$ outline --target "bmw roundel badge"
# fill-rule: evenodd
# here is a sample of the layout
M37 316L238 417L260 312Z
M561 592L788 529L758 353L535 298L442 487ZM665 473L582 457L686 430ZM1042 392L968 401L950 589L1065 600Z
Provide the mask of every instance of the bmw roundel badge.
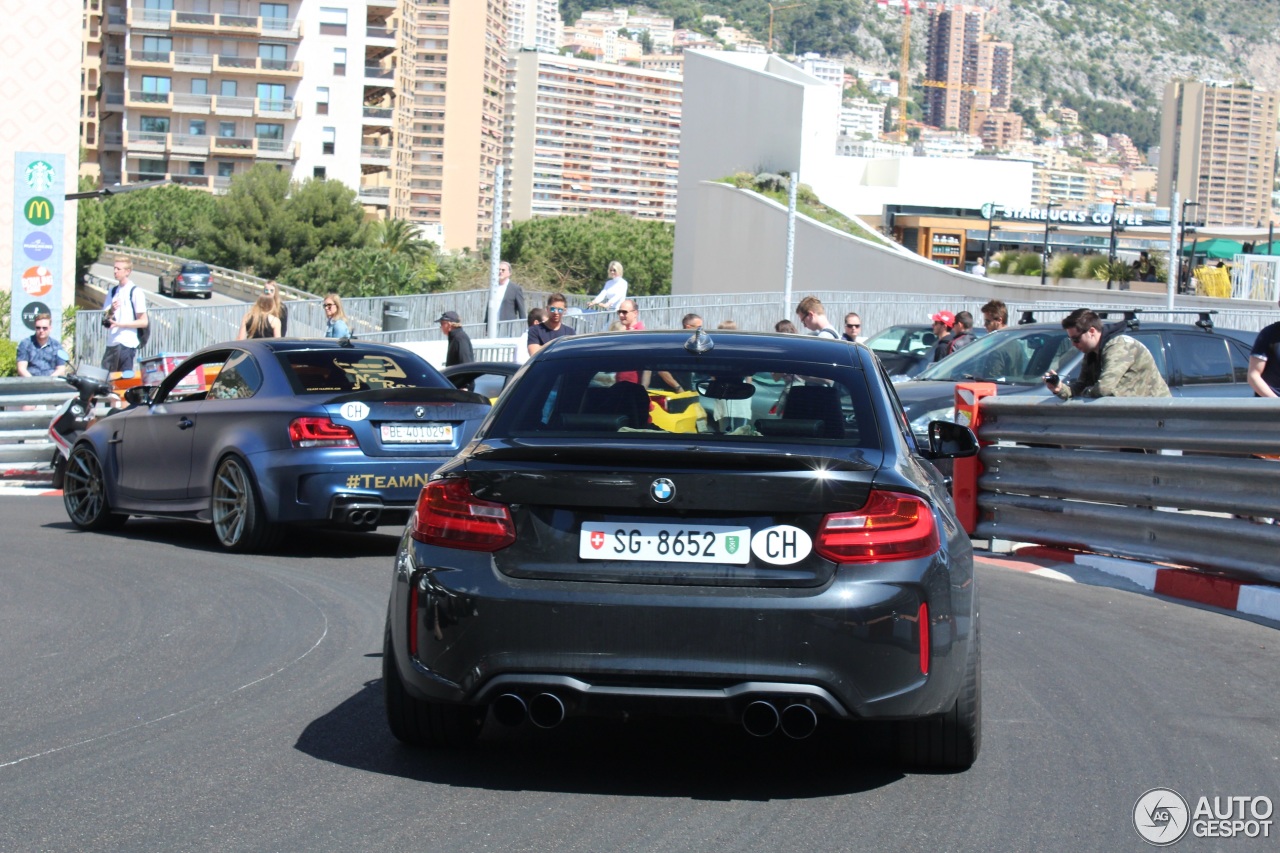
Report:
M662 503L666 503L671 501L675 494L675 485L670 479L664 478L660 478L653 481L650 488L651 497L657 502Z
M415 408L415 415L418 419L422 419L426 416L427 412L426 408L423 406L419 406Z

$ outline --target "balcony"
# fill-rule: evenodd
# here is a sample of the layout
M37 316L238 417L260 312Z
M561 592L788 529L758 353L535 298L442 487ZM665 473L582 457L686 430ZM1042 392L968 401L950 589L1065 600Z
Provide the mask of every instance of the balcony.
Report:
M280 160L297 160L298 148L296 143L291 144L281 140L246 137L218 137L211 137L211 153L218 155L243 156L259 159Z
M298 103L291 98L282 99L258 99L256 113L260 117L282 119L296 119L298 115Z
M357 201L362 204L377 206L385 206L389 205L391 187L367 186L359 186Z
M396 32L392 27L370 25L366 27L366 36L370 44L382 46L395 47Z
M213 63L214 58L212 54L182 53L175 53L174 58L174 70L190 73L212 73Z
M155 132L129 131L125 136L125 146L128 150L128 156L154 153L163 154L168 150L169 134L165 132Z
M174 112L179 112L195 114L210 114L214 97L207 95L201 95L185 93L173 93L172 98Z
M127 93L127 103L130 106L147 107L170 106L172 104L171 93L143 92L132 90Z
M104 147L114 149L118 149L122 147L123 141L123 135L121 131L105 131L101 133L101 140Z
M284 60L264 59L257 57L244 57L217 55L215 69L224 73L242 73L256 76L301 78L303 67L301 62L294 60Z
M108 67L123 67L125 64L125 55L123 51L115 50L107 50L105 58L105 62Z
M214 99L213 108L214 114L221 116L237 116L248 117L254 115L255 99L250 97L218 96Z
M368 80L391 81L395 78L395 68L383 68L376 66L366 66L364 70L364 77Z
M202 135L176 134L171 134L170 145L170 151L175 154L207 156L210 149L210 137Z
M388 146L374 146L362 145L360 151L360 163L368 165L373 165L386 166L390 164L393 154L393 149Z
M151 51L129 50L128 55L128 61L131 66L139 66L144 69L155 69L172 70L174 66L174 56L172 52L164 51Z
M198 35L221 35L248 38L268 37L275 39L295 40L301 38L301 27L296 19L248 16L204 12L130 8L128 12L128 20L133 29L150 30L162 30L177 33L190 33ZM117 13L120 17L119 23L124 23L125 19L123 13ZM116 23L113 17L110 22Z
M394 116L394 109L387 107L376 107L364 106L363 111L364 125L391 127Z

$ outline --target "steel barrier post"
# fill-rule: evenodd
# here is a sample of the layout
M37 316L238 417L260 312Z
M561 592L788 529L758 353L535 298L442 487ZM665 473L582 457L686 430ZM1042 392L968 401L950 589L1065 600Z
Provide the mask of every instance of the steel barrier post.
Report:
M978 521L977 482L984 469L978 456L953 459L952 493L958 519L967 533L974 534ZM955 420L977 433L980 426L981 415L980 402L984 398L996 395L998 387L995 383L983 382L966 382L957 384L955 391Z

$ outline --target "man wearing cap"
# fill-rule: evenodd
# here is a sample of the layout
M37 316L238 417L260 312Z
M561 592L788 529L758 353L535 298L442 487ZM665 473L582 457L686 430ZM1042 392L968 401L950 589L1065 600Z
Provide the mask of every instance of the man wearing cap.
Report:
M453 311L446 311L436 320L440 325L440 331L448 338L448 348L445 363L446 367L469 362L474 360L472 345L468 335L462 328L462 322L459 314Z
M955 321L954 315L950 311L942 310L931 316L933 325L932 330L936 339L932 362L936 362L950 354L953 338L951 331Z

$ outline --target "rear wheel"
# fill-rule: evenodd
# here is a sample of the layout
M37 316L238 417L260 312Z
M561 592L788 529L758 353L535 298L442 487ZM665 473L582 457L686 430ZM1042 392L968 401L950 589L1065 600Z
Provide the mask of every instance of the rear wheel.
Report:
M112 512L106 493L105 478L101 464L92 448L84 443L74 448L69 458L64 476L64 505L71 521L81 530L105 530L117 528L127 520L127 516Z
M966 770L973 764L979 754L981 743L981 677L980 646L975 632L960 693L950 711L923 719L898 723L898 755L904 762L924 768L940 770Z
M219 463L211 490L211 516L218 541L226 549L236 552L247 552L269 547L277 536L265 513L251 474L244 463L236 456L228 456Z
M399 673L389 624L384 636L383 675L384 700L389 728L396 739L411 746L455 749L470 746L476 739L483 725L485 710L467 706L419 700L407 693Z

